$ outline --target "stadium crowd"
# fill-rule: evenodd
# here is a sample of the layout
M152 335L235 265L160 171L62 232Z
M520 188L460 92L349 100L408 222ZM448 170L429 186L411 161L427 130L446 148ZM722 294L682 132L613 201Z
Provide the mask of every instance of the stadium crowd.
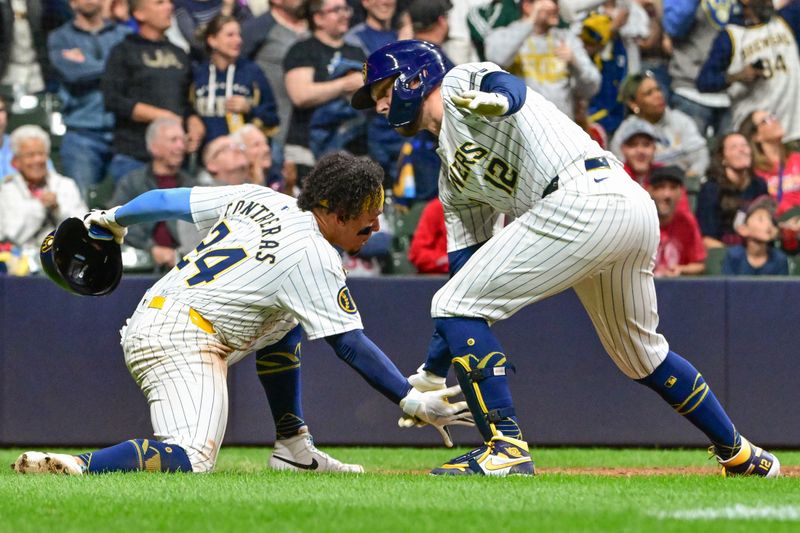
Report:
M149 189L201 185L256 183L297 196L310 169L322 155L341 150L373 158L385 171L386 201L382 227L357 257L343 257L351 275L448 272L443 211L436 197L439 166L435 138L426 132L405 140L374 112L354 111L348 100L362 84L362 63L369 53L397 39L418 38L441 46L449 62L491 61L523 79L622 161L631 177L652 195L661 221L661 242L654 270L659 277L706 274L769 275L796 273L800 253L800 0L95 0L10 0L0 3L0 272L17 275L36 273L40 240L64 218L83 215L90 207L116 206ZM156 272L171 268L200 238L189 224L170 222L138 227L129 233L123 256L127 270Z

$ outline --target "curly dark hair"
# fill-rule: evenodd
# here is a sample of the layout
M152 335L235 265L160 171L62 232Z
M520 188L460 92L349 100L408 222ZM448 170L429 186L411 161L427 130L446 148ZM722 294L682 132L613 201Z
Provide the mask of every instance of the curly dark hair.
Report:
M335 152L322 157L304 179L302 192L298 198L298 206L305 211L310 211L315 208L324 208L331 212L334 212L345 220L351 220L363 214L369 206L375 206L382 201L383 170L379 164L365 157L357 157L345 152Z
M728 178L723 160L724 156L725 143L730 137L743 134L737 132L729 132L718 140L713 150L712 157L707 173L708 179L718 184L718 206L722 227L733 227L733 222L738 212L743 207L742 192L742 186L733 182ZM751 162L748 179L744 187L755 178Z

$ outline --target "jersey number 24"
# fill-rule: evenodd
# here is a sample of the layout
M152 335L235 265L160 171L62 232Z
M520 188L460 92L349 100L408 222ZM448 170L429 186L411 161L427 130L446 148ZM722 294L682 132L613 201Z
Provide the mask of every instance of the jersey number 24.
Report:
M223 248L212 250L201 254L206 248L219 242L230 233L230 229L223 220L210 231L208 237L197 246L194 251L198 254L196 258L191 260L185 257L175 266L180 270L193 263L197 269L197 273L186 280L188 286L210 283L218 276L246 258L247 254L243 248Z

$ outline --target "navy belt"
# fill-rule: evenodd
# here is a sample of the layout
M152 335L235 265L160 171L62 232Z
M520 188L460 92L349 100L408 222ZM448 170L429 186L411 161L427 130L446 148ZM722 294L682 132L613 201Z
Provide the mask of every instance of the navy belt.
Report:
M604 168L610 169L610 165L608 161L605 157L597 157L595 158L587 159L584 161L584 165L587 172L593 170ZM558 190L559 186L559 177L557 174L547 185L541 197L544 198L549 195Z

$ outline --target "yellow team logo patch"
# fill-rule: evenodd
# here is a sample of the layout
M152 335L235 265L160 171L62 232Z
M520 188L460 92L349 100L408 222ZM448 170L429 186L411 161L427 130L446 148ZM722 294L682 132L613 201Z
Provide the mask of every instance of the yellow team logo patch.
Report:
M675 385L676 381L677 383L677 378L674 376L670 376L666 381L664 385L668 388L670 388Z
M41 253L45 253L49 252L52 248L54 239L54 235L48 235L44 240L42 243L41 248Z
M339 291L337 300L339 305L342 310L349 314L353 314L357 313L357 309L355 303L350 294L348 289L345 285Z

